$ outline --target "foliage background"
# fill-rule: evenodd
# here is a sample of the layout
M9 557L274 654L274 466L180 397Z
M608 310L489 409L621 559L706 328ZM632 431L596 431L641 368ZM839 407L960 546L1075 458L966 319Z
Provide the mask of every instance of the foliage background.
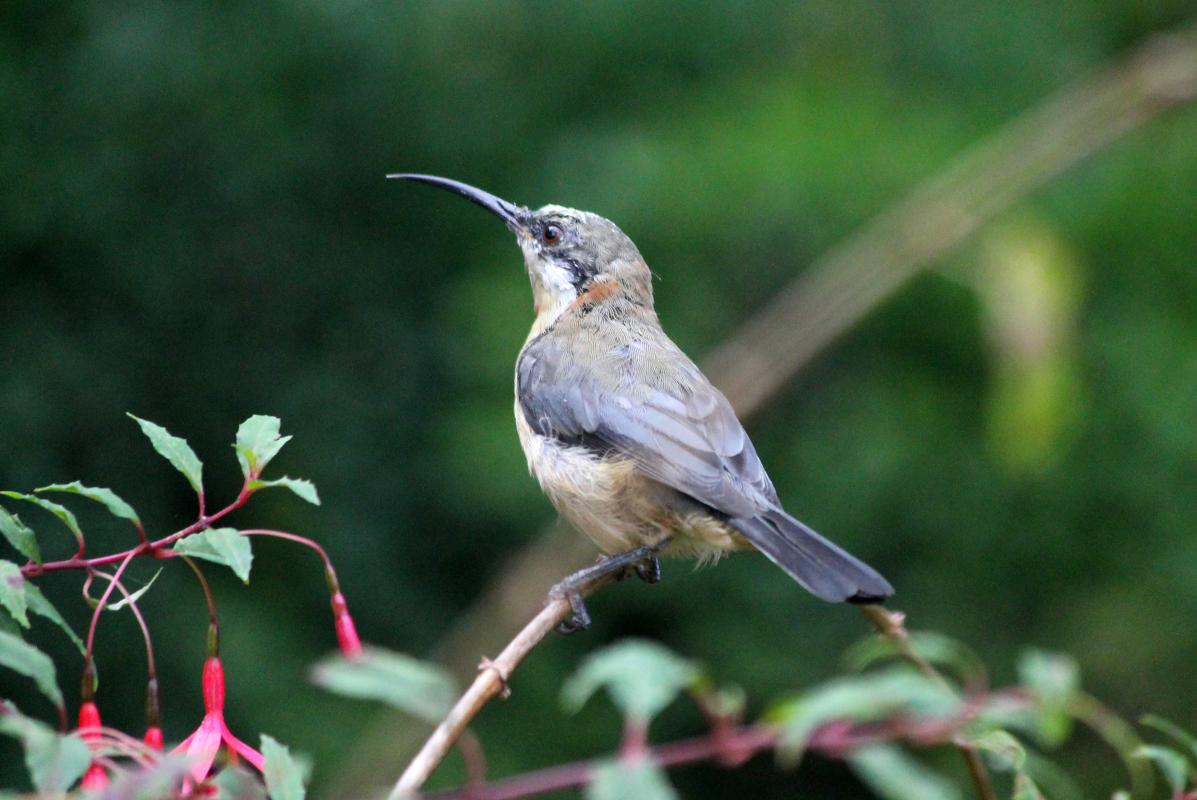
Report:
M988 132L1148 34L1182 21L1187 2L812 2L679 6L671 3L13 3L0 10L0 441L0 485L21 490L71 478L116 489L162 534L194 516L189 487L152 453L124 411L157 421L190 441L205 462L214 501L238 487L231 432L250 413L278 414L294 438L276 468L315 480L325 504L316 511L282 493L261 496L234 523L266 522L317 537L330 548L365 638L422 656L514 551L537 536L552 512L527 474L511 422L511 367L532 315L525 275L508 234L490 217L448 195L382 180L388 170L426 171L465 180L524 204L555 202L603 212L632 235L658 275L658 308L668 330L692 355L705 352L815 257ZM1091 690L1131 716L1150 709L1197 726L1190 689L1197 650L1197 425L1197 111L1166 116L1074 170L898 294L823 357L750 425L757 446L789 508L885 571L916 628L936 628L971 642L1005 680L1023 644L1075 653ZM593 600L594 630L538 649L508 702L487 710L478 726L495 775L611 750L617 737L615 714L596 706L567 721L555 701L562 678L590 648L628 634L653 636L763 699L832 674L842 648L865 631L855 612L814 602L762 559L742 555L701 573L670 562L661 586L622 585ZM215 569L234 729L269 732L316 760L315 785L328 787L373 714L368 707L324 695L305 683L306 665L333 645L326 593L314 558L276 542L254 542L259 558L248 590ZM147 599L161 664L167 738L178 739L197 723L205 612L185 569L167 569ZM684 796L823 797L859 791L844 768L813 759L794 776L760 761L732 775L702 766L676 775ZM114 616L99 631L100 705L109 724L139 730L144 672L132 621ZM1066 756L1095 790L1117 779L1112 761L1083 739ZM129 533L95 513L91 547L127 547ZM52 632L34 640L56 654L68 689L78 659ZM661 738L697 730L690 712L675 709L654 732ZM0 786L23 781L8 741L0 742ZM63 574L40 582L65 607L80 578ZM0 692L45 715L27 687L2 674Z

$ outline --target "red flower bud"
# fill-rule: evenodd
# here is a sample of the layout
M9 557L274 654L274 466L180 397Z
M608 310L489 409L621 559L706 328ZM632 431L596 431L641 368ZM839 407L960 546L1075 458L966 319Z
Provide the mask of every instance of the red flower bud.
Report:
M164 746L162 729L158 726L152 725L146 729L143 740L147 746L156 751L162 751Z
M97 705L92 701L88 700L81 704L78 715L78 728L81 732L81 738L85 740L98 738L99 734L98 731L101 726L101 720ZM87 731L96 731L89 734Z
M204 664L202 674L202 689L204 701L205 712L222 712L225 700L225 684L223 668L219 657L208 657Z
M352 618L348 611L344 596L338 591L333 594L332 601L335 628L340 650L345 657L351 659L359 657L363 649Z
M107 787L109 781L107 773L103 766L97 762L93 761L84 774L81 784L82 790L101 790Z

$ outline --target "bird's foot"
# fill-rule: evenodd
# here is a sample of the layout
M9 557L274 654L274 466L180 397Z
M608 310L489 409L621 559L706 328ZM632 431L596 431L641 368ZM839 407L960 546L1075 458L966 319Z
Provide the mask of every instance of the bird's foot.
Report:
M608 557L594 565L582 569L568 576L553 587L549 593L551 599L566 598L570 604L571 616L560 624L557 630L564 635L588 628L592 622L583 600L582 589L597 579L613 574L621 577L631 568L640 579L650 584L660 582L660 566L656 554L668 543L667 539L655 545L644 546Z
M571 615L556 627L559 634L568 635L578 631L588 629L591 624L591 618L580 593L575 591L566 595L571 607Z
M661 569L659 560L655 555L651 555L634 565L633 569L638 578L642 581L648 584L655 584L661 581Z

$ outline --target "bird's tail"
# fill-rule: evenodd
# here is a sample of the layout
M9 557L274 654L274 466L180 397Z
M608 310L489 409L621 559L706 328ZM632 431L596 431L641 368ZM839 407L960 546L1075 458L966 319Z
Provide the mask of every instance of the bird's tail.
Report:
M751 518L732 518L727 522L745 536L750 542L812 594L828 602L879 603L892 596L894 590L888 581L872 568L780 509L773 509Z

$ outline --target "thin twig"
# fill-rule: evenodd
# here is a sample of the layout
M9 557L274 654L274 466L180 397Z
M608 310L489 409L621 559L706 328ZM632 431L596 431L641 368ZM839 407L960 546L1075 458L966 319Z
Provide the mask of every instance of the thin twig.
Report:
M901 657L910 663L943 688L955 694L955 690L938 669L915 649L905 626L905 617L901 612L891 611L880 605L863 605L862 612L876 628L879 634L890 640ZM981 756L975 747L963 740L953 740L953 744L961 754L973 784L978 800L997 800L997 796Z
M565 597L550 597L537 615L520 631L494 660L485 661L471 685L437 727L419 752L403 772L389 796L391 800L398 800L415 797L420 789L473 719L492 698L508 691L508 680L526 655L573 612L569 599ZM578 592L583 598L616 579L616 574L605 574L578 586Z

